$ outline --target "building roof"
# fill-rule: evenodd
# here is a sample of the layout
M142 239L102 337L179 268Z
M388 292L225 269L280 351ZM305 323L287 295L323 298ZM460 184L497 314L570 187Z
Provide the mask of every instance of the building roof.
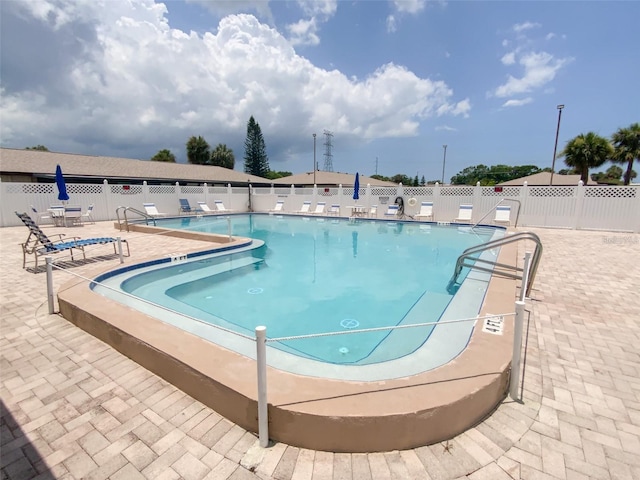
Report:
M355 179L355 173L347 173L323 171L315 171L315 184L323 186L328 185L338 185L353 186ZM314 185L314 172L312 171L280 178L273 180L273 184L296 185ZM379 180L363 175L359 175L360 186L364 187L368 184L375 186L398 186L393 182Z
M522 186L526 180L528 186L547 186L550 184L551 176L551 172L541 172L531 175L515 179L500 183L498 185L518 185ZM576 186L581 179L581 175L562 175L555 173L553 176L553 186ZM588 185L596 185L598 183L589 178Z
M221 184L272 184L271 180L237 171L215 166L186 164L97 156L50 152L31 150L0 148L0 173L5 174L20 174L43 178L51 178L55 176L56 166L59 165L68 181L72 181L72 177L96 180L129 180L161 182L179 182Z

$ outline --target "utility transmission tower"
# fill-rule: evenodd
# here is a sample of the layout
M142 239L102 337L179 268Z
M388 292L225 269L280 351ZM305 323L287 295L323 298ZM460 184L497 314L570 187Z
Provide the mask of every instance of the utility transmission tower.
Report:
M325 141L324 144L325 148L324 159L324 171L333 172L332 151L333 146L332 141L333 133L327 130L324 130Z

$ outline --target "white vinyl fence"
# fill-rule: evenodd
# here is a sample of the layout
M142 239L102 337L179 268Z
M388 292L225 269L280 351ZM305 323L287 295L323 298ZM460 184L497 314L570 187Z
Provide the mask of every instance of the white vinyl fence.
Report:
M377 204L377 218L383 218L388 205L393 203L397 197L402 197L405 205L405 214L411 216L419 212L421 201L433 201L433 221L449 222L456 218L460 204L473 204L472 222L476 222L484 218L481 223L492 223L493 213L488 214L500 200L511 200L513 223L519 207L518 226L529 226L616 231L640 232L640 186L634 186L511 186L497 187L432 185L423 187L381 187L366 185L359 189L359 200L353 200L353 186L321 187L239 187L160 185L115 185L105 181L101 184L67 184L70 205L80 205L85 212L90 204L94 204L93 216L96 221L115 220L118 206L131 207L141 210L145 202L155 202L158 211L172 215L179 215L179 199L186 198L195 210L198 201L203 201L213 208L215 200L221 200L226 208L239 212L267 212L274 208L276 201L284 200L283 213L299 211L304 201L316 202L325 201L328 209L332 205L340 205L340 216L347 216L351 213L347 207L357 204L368 208ZM39 211L45 211L52 205L58 204L56 184L39 183L6 183L0 183L0 226L11 226L21 224L14 211L31 213L31 204Z

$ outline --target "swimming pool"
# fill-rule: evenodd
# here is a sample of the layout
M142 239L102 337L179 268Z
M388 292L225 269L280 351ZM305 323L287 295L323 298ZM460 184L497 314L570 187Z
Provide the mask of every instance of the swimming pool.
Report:
M473 272L454 296L445 289L458 256L465 248L502 236L504 229L430 224L250 214L225 217L191 217L158 221L158 227L225 234L230 222L233 235L256 239L250 246L156 265L131 266L96 278L101 283L199 320L194 322L98 286L94 290L245 355L254 356L253 348L237 336L209 327L217 325L252 337L255 326L266 325L269 338L347 331L473 317L478 313L486 289L487 275ZM311 375L370 380L382 376L404 375L437 367L458 355L465 347L473 328L472 321L437 329L432 326L278 341L271 343L270 363L287 371ZM318 371L319 361L325 366Z

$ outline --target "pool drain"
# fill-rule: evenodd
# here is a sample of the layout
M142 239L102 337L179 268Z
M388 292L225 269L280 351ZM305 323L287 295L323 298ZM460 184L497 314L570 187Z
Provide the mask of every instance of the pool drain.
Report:
M348 329L353 329L359 326L359 322L357 320L349 318L348 318L341 320L340 324L343 328Z
M255 287L257 288L251 288L246 291L250 294L256 295L254 294L260 294L264 292L263 288Z
M341 347L339 350L340 353L344 355L345 354L349 353L349 349L346 347Z

